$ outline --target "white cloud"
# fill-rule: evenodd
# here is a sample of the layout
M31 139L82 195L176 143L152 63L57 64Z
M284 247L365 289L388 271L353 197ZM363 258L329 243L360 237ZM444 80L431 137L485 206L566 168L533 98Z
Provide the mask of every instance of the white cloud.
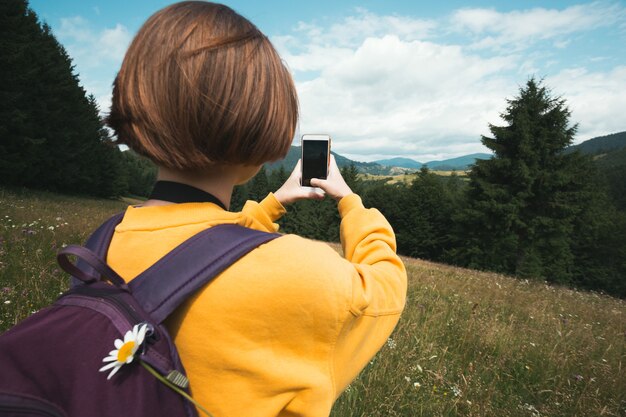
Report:
M474 38L473 47L479 49L488 48L497 49L504 48L527 49L536 41L562 37L577 32L590 30L599 27L612 25L624 19L625 10L621 5L595 2L595 3L576 5L561 10L540 8L502 13L492 9L473 8L461 9L453 13L450 20L452 30ZM556 39L557 48L564 47L569 41L565 39Z
M346 18L340 22L332 24L328 27L322 27L312 23L299 22L294 32L305 36L317 45L338 45L344 47L354 47L359 45L363 38L393 35L405 40L423 39L432 36L438 24L434 20L412 18L404 16L392 15L380 16L363 9L356 9L357 14Z
M360 156L360 160L370 160L381 155L399 155L436 158L452 154L457 155L484 150L479 140L479 135L486 132L488 123L496 120L499 111L504 104L503 90L507 85L497 74L516 68L517 59L514 55L485 58L469 54L457 45L445 45L423 40L404 38L395 34L364 37L358 46L351 48L319 45L315 35L323 30L308 29L313 38L300 52L290 53L289 48L296 38L282 38L278 44L287 51L283 56L293 71L318 71L314 78L297 82L301 106L301 132L318 131L331 132L338 140L334 142L334 149L341 153ZM374 27L371 14L365 27Z
M120 63L131 40L132 36L128 30L124 25L118 24L112 28L105 28L101 30L95 30L90 22L80 16L61 18L61 27L56 33L59 39L69 51L74 60L82 66L97 66L103 63Z
M626 88L626 66L618 66L607 72L590 72L583 67L566 69L553 76L546 79L546 83L557 94L565 98L568 106L572 112L572 120L579 123L578 136L578 142L594 137L626 130L626 122L623 115L626 108L626 96L624 92Z
M116 62L121 62L127 49L131 39L131 36L127 28L120 24L117 24L113 29L104 29L99 35L97 39L97 43L100 47L101 55Z
M61 18L61 25L54 33L66 49L74 62L82 85L87 91L95 96L100 108L101 112L107 112L110 106L111 98L111 85L115 75L120 66L127 48L133 36L123 24L118 24L110 28L96 29L93 23L80 16L73 17Z
M439 22L402 17L401 23L390 25L390 16L380 16L361 10L358 15L327 27L301 22L292 33L272 39L295 76L301 105L300 133L327 132L334 136L333 148L338 152L364 161L393 156L406 156L425 161L484 151L479 135L489 135L488 124L503 124L498 115L506 109L506 99L514 97L530 76L546 77L546 85L567 99L573 111L572 123L580 122L579 137L604 134L625 129L620 113L626 104L620 94L626 85L623 67L607 73L593 72L562 71L552 52L538 49L511 48L512 52L499 48L507 43L528 42L550 36L554 50L566 48L568 40L561 38L613 20L606 16L607 10L616 11L615 6L591 5L573 6L561 11L540 9L507 13L478 9L464 9ZM469 41L445 42L445 36L435 36L434 29L445 30L445 22L455 21L454 31L462 27L478 36ZM477 51L476 41L493 45L493 49Z

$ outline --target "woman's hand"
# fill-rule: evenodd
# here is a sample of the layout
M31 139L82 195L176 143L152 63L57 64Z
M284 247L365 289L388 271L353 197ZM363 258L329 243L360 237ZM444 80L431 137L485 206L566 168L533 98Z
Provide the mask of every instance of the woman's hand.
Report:
M331 154L328 178L326 180L316 179L311 179L311 185L320 189L317 190L310 187L305 187L301 186L301 160L299 160L290 176L282 186L274 194L280 203L284 205L290 204L302 199L311 199L320 200L324 199L324 192L338 201L345 196L353 192L345 182L337 165L334 156Z
M320 188L326 193L338 201L348 195L353 193L352 191L343 178L333 155L331 154L329 173L326 180L320 179L311 179L311 185Z
M278 201L284 206L291 204L302 199L310 199L323 200L324 196L323 192L314 190L310 187L301 187L301 160L298 161L289 178L285 182L274 194Z

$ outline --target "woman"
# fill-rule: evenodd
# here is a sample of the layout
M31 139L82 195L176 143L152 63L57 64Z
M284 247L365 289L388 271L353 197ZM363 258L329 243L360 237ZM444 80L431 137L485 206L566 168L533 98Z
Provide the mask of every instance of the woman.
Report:
M251 179L265 162L279 160L287 154L297 125L298 107L294 82L268 39L253 24L226 6L203 2L181 2L165 8L148 19L131 43L114 84L112 106L108 121L120 141L159 165L158 182L150 199L139 207L129 207L113 238L106 261L128 282L180 243L204 229L219 224L232 223L264 231L277 231L276 220L286 213L284 206L303 198L319 199L321 195L300 186L300 164L281 188L259 203L248 201L240 213L228 212L233 187ZM287 234L255 249L198 292L169 318L167 324L187 371L194 399L217 416L328 416L335 399L383 345L397 323L405 302L406 272L396 252L393 230L378 210L364 208L360 198L349 189L332 158L328 180L313 179L311 183L338 201L344 258L326 244Z

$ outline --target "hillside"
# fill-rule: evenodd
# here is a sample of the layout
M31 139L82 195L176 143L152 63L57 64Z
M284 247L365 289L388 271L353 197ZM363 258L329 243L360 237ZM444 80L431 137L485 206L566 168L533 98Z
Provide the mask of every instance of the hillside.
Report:
M590 154L601 154L626 148L626 131L603 136L596 137L583 142L577 145L570 146L565 152L572 152L578 150L583 153Z
M600 172L606 180L608 188L609 194L617 208L626 212L626 147L619 150L601 154L595 156L594 160Z
M331 416L336 417L372 416L498 416L623 416L626 409L626 374L623 369L626 358L626 302L594 293L581 292L501 275L464 269L404 257L409 282L406 308L395 332L357 379L351 383L336 403ZM57 194L0 190L0 332L52 301L67 287L67 278L56 268L55 253L63 244L80 243L102 220L125 207L125 202L69 197ZM336 250L341 251L339 244L332 244Z

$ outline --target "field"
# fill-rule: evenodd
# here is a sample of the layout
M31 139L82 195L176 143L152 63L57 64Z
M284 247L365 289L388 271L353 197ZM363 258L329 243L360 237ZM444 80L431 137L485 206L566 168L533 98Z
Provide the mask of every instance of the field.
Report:
M386 179L385 184L394 184L399 183L410 184L415 178L417 174L413 173L407 173L396 175L377 175L365 173L366 174L359 174L358 178L365 181L378 181ZM441 176L448 177L454 174L463 180L467 179L467 171L430 171L432 173Z
M517 280L506 276L463 269L405 258L410 283L406 310L396 330L379 353L339 399L333 410L332 417L417 416L594 416L626 416L626 302L602 295L549 286L542 282ZM82 242L90 231L110 215L123 209L125 202L69 197L46 193L0 190L0 332L52 301L66 288L66 278L55 265L55 252L64 244Z

